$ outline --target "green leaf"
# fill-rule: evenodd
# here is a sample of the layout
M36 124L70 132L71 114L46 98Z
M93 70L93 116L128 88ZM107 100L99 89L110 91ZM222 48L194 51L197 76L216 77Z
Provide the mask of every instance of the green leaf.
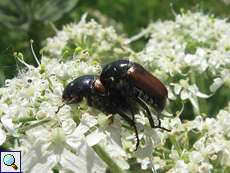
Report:
M63 15L64 14L68 12L73 9L76 5L78 1L79 0L70 0L66 1L58 0L51 0L49 1L43 1L43 2L38 9L37 7L36 10L34 13L34 15L37 20L46 21L55 21L62 17Z

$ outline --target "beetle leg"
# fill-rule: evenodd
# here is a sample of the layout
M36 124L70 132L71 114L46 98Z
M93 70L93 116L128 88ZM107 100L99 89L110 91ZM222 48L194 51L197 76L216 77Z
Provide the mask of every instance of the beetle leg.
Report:
M148 107L145 103L145 102L140 99L141 98L136 97L137 102L141 105L142 108L146 111L148 120L149 120L150 126L153 128L159 128L166 131L170 132L172 130L167 129L163 127L161 127L161 120L160 122L159 116L157 116L158 124L159 125L155 125L153 119L151 115L151 113L148 108Z
M155 126L155 128L159 128L166 131L170 132L171 130L163 127L161 126L161 122L159 118L159 116L157 116L158 124L159 125Z
M135 124L134 128L136 136L137 141L135 151L137 150L140 142L137 129ZM129 105L130 110L132 117L133 122L135 122L135 115L133 110L131 106Z
M161 126L161 122L159 118L159 116L157 116L158 124L157 126L154 126L154 128L159 128L166 131L170 132L172 130L170 130L166 128Z
M148 107L140 98L136 97L137 102L139 103L142 108L146 111L148 120L149 120L150 125L152 128L156 128L155 123L154 125L154 121L151 115L151 113L148 108Z
M139 145L140 141L137 128L135 124L134 118L134 114L132 113L132 118L134 119L132 119L123 112L122 111L118 111L118 114L126 121L134 128L135 134L137 141L135 151L137 150ZM132 112L132 110L130 111Z

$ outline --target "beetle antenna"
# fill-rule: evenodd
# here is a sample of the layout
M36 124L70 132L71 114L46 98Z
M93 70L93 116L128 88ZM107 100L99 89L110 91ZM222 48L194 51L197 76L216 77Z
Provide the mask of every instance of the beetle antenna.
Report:
M62 105L58 106L57 112L56 110L55 113L56 115L65 104L64 102Z

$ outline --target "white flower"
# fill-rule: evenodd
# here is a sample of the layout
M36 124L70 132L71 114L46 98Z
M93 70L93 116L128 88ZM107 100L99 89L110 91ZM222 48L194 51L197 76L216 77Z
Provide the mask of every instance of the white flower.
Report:
M198 172L201 173L209 173L213 172L211 171L213 167L211 164L204 162L200 164L202 165L199 166L199 168Z
M12 121L12 119L5 116L4 115L1 119L2 126L10 133L15 134L16 129L15 125Z
M201 153L196 151L192 151L189 156L190 163L191 162L193 162L198 164L202 162L203 160L204 162L204 159Z
M128 159L136 160L142 169L162 170L169 173L180 173L197 172L208 173L212 171L217 172L220 166L224 169L230 166L230 127L229 119L230 111L230 105L215 115L211 112L204 118L202 112L204 98L208 107L213 105L208 99L211 95L203 94L208 92L209 87L213 95L218 94L217 90L223 85L230 86L229 73L230 56L229 49L230 24L224 19L219 19L199 13L189 13L177 15L174 21L159 21L149 25L145 33L150 34L150 38L143 50L137 53L131 49L123 37L118 35L112 27L105 28L93 20L86 22L85 15L79 23L67 25L52 38L48 38L40 65L36 68L25 63L21 57L20 62L26 66L26 70L22 70L17 77L6 81L4 88L0 88L0 144L8 143L10 149L22 151L23 171L30 172L52 172L56 169L60 172L96 172L100 173L105 172L106 167L103 156L98 155L92 150L99 146L111 158L111 162L124 170L130 168ZM171 129L171 132L166 132L159 129L150 129L148 120L142 111L135 116L136 124L139 133L140 143L138 150L134 152L136 140L132 127L126 125L118 115L106 115L89 107L85 101L75 105L62 107L57 114L56 111L62 103L62 94L65 84L77 77L87 74L100 74L103 66L108 62L118 59L128 58L141 64L151 73L161 80L167 86L169 101L163 114L170 117L161 118L162 126ZM188 99L193 105L195 120L183 120L183 109L187 109L188 104L178 111L178 102L183 102ZM113 116L113 124L108 120Z
M189 99L192 104L196 110L199 110L199 106L197 101L197 97L203 98L207 98L210 96L199 91L198 87L194 84L193 85L189 85L189 84L188 80L182 80L182 78L179 82L179 84L177 83L171 83L172 86L174 86L174 90L175 94L180 95L180 98L183 100Z
M106 128L105 135L106 133L106 138L103 139L100 144L105 150L106 152L110 154L110 156L114 161L117 164L123 169L125 170L130 168L130 166L127 161L128 157L128 155L122 147L121 134L123 134L123 132L121 128L121 123L119 118L115 117L114 117L112 125Z
M58 165L63 169L69 170L73 172L77 170L81 172L105 172L105 167L104 163L100 160L93 150L88 146L85 140L84 133L88 131L91 127L95 125L96 120L92 121L92 117L86 115L85 117L76 129L72 126L73 133L67 134L71 131L67 128L55 128L49 130L45 129L38 131L38 128L32 130L28 132L27 136L32 138L28 140L33 140L34 137L36 139L30 147L25 149L22 157L23 161L23 165L22 166L24 171L32 172L36 172L38 169L42 172L46 172L51 171L53 167ZM66 116L64 121L68 121Z
M210 91L215 92L223 85L224 81L220 78L215 78L213 83L210 87Z
M189 173L188 166L183 160L178 160L176 163L175 168L167 172L168 173Z
M169 156L172 160L179 160L180 158L179 153L175 150L171 150L171 152Z
M230 3L230 1L228 0L221 0L227 5L229 5Z
M209 55L205 55L208 53L203 49L201 48L197 48L196 53L194 54L186 54L185 58L185 62L186 62L188 66L193 66L197 68L202 72L203 72L207 69L208 65L207 58L205 57Z
M145 159L139 159L136 161L139 162L141 164L141 169L146 170L147 168L149 168L149 165L151 164L150 160L148 158L145 158ZM158 169L155 167L155 169ZM156 166L156 165L155 165Z
M204 125L203 118L201 116L197 116L193 121L188 121L186 124L187 129L189 130L196 129L200 131L202 131L204 127Z
M100 131L96 130L93 132L88 135L87 135L86 139L87 143L89 146L93 146L100 142L100 141L106 137L106 135L102 132L98 132Z
M220 153L220 163L222 166L226 166L229 167L230 165L230 150L228 147L227 149L223 149Z
M220 125L221 129L222 132L228 136L226 137L230 137L230 112L229 112L225 110L220 110L220 111L217 116L217 119Z
M104 59L107 60L110 58L120 58L119 56L125 55L131 50L125 42L125 38L121 36L117 35L113 27L104 28L99 24L93 20L86 22L86 15L84 15L81 20L78 24L71 24L67 25L60 31L58 31L56 36L52 38L48 38L46 47L44 49L49 55L49 57L57 58L62 59L66 52L68 55L72 51L74 52L69 55L68 59L74 58L79 59L86 59L83 54L78 55L78 51L82 52L88 52L91 56L91 61L96 60L100 60ZM121 51L118 53L116 50L120 48ZM67 50L64 49L67 48Z
M153 165L156 170L162 168L166 166L166 161L165 160L160 158L161 157L154 157L153 160Z
M210 89L212 92L216 92L218 88L219 89L223 84L227 84L225 85L230 86L230 76L229 78L230 74L230 70L229 69L225 69L220 72L220 77L215 78L213 83L210 87Z
M0 145L1 145L5 142L6 138L6 133L5 132L1 127L0 125Z

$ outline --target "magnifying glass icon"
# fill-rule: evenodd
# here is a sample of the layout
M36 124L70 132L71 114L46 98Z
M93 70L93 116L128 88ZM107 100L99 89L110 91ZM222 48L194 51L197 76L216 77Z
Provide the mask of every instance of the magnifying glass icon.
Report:
M18 169L18 167L15 163L15 159L13 155L11 154L7 154L3 157L3 161L6 166L10 166L16 170Z

